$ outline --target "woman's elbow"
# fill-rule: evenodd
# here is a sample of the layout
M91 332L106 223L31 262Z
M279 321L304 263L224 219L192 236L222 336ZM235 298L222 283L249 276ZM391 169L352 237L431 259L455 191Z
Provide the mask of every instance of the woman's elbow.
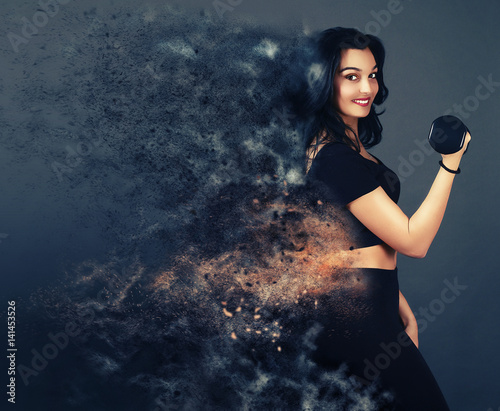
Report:
M425 257L430 246L430 244L425 241L422 241L422 239L413 238L408 235L404 238L399 238L399 241L395 241L393 248L401 254L405 255L412 258L421 259Z
M428 249L428 247L425 248L421 247L409 247L411 248L407 248L400 250L396 250L400 253L407 256L412 258L421 259L425 257L427 253Z
M427 252L427 250L419 250L407 256L418 259L420 259L424 258L426 256Z

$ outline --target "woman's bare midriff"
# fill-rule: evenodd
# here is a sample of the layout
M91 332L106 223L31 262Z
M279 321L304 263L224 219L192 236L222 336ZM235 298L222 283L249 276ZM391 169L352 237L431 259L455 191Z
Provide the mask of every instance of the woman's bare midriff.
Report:
M392 270L396 268L397 264L397 252L387 244L383 243L378 245L350 250L342 251L336 254L343 262L343 266L354 268L375 268Z
M341 251L329 256L328 261L336 265L340 265L344 267L357 268L375 268L392 270L396 268L397 264L397 252L391 247L384 243L378 245L350 250ZM311 165L312 161L319 151L326 143L318 144L317 138L309 148L307 154L308 161L307 166L307 172ZM380 164L378 160L366 151L362 144L360 155L377 164Z

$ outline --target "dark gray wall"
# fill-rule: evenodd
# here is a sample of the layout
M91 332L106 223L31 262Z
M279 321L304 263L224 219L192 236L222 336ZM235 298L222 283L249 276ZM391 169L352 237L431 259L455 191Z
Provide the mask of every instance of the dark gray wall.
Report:
M499 220L496 215L500 207L497 158L500 142L498 138L500 95L499 3L493 0L470 1L362 1L244 0L222 15L223 19L251 19L284 28L300 25L307 30L325 29L332 26L356 27L379 36L387 49L386 81L390 91L385 113L381 118L384 128L384 141L372 151L404 179L400 206L409 215L416 210L426 194L438 169L439 155L429 152L425 142L431 120L450 110L464 120L472 133L472 144L461 165L462 173L456 177L449 205L441 228L426 258L420 261L399 257L400 286L424 328L420 338L421 350L442 388L452 410L483 410L500 408L500 397L497 392L500 357L497 350L500 333L497 326L500 310L497 296L500 285L497 268ZM38 286L47 286L60 277L59 264L96 257L105 246L98 222L76 220L71 208L80 202L74 191L51 187L53 157L47 156L44 142L37 139L37 129L33 128L29 137L10 141L2 139L0 149L0 264L4 300L15 298L25 301ZM37 108L26 106L26 112L19 112L14 104L20 93L25 65L40 64L40 76L59 76L41 62L30 61L25 54L15 54L5 34L10 31L20 31L22 17L35 15L36 1L2 0L2 19L0 75L3 137L18 123L37 113ZM77 2L62 6L60 12L23 48L50 47L50 39L56 35L73 35L64 21L79 8L102 7L128 3L106 0ZM182 3L196 12L205 7L215 13L212 1L190 0ZM451 282L463 285L453 301L442 297ZM490 78L490 86L477 89ZM151 7L158 7L158 3L150 1ZM60 26L69 31L60 34Z

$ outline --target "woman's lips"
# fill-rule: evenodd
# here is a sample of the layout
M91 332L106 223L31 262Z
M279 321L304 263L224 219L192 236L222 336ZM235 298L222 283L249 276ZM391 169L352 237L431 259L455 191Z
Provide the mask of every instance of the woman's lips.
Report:
M363 99L359 99L351 100L355 103L363 107L365 107L369 105L370 98L367 98Z

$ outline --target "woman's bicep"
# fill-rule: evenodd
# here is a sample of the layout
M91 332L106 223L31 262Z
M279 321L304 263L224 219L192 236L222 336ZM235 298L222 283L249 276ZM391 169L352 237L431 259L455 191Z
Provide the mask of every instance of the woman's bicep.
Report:
M398 206L386 193L381 186L349 203L347 207L352 214L365 226L373 233L383 241L397 251L403 254L416 258L423 257L422 252L413 242L409 232L409 219Z

